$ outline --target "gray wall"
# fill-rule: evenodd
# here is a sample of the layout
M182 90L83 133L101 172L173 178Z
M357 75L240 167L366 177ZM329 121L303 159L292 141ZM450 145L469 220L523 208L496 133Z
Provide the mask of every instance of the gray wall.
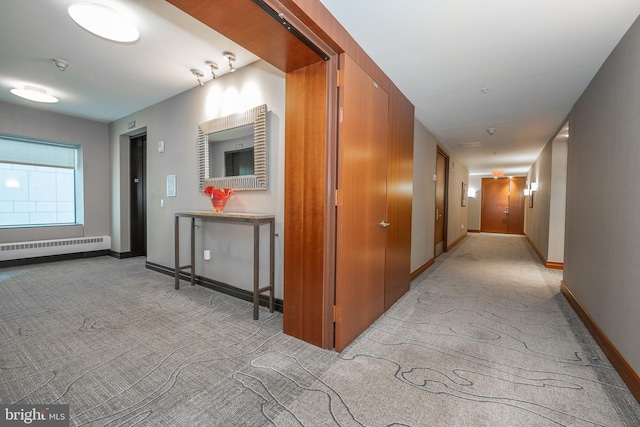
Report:
M468 230L480 231L481 227L481 214L482 180L482 176L477 175L469 176L469 188L473 190L474 196L468 198L468 220L467 218L468 226Z
M150 107L111 123L109 127L109 144L111 164L112 204L112 247L117 253L130 251L129 202L129 134L147 131L147 261L164 266L174 268L174 212L188 210L213 210L210 200L199 189L196 151L198 124L211 119L247 110L258 105L267 104L268 191L237 191L226 204L225 212L271 213L276 215L276 244L275 263L276 297L282 298L283 229L285 75L261 60L234 73L227 74L200 87L194 82L194 88ZM250 291L253 281L252 261L253 257L252 228L248 226L202 222L196 230L196 274L229 283ZM264 226L261 238L261 285L266 284L268 279L268 228ZM181 264L188 264L188 220L183 219L181 230ZM176 175L176 197L166 197L166 181L168 175ZM212 259L204 262L203 249L211 250ZM161 153L157 150L159 141L164 141L165 152ZM135 120L137 128L128 130L128 123Z
M558 136L546 145L532 166L527 176L528 182L538 182L538 191L534 192L533 199L533 207L529 208L529 198L526 198L525 217L525 233L533 244L543 256L546 261L563 263L564 257L566 186L567 154L567 140Z
M467 234L468 218L468 198L467 205L463 207L461 204L462 192L462 183L469 184L469 172L467 168L454 157L450 157L449 162L448 210L447 239L446 246L449 247L455 242Z
M434 257L435 197L435 183L432 179L436 171L437 140L417 119L414 123L414 147L413 188L412 215L411 260L411 272L416 270Z
M64 143L78 144L82 146L82 155L81 166L83 173L82 192L84 200L79 219L81 226L32 227L4 229L0 232L0 243L44 240L77 237L85 237L109 235L109 167L108 144L108 125L104 123L67 116L21 105L0 102L0 133L10 135Z
M640 246L638 242L640 197L640 142L640 24L637 20L607 60L574 107L569 117L570 131L568 158L566 228L564 281L582 305L635 371L640 373L640 336L637 329L640 324L640 278L638 267L640 263Z
M435 183L433 177L436 173L436 164L438 141L417 119L414 123L414 155L413 184L412 223L411 261L411 273L434 258L435 210ZM461 207L461 192L462 182L468 183L469 177L468 169L454 158L450 156L449 177L449 190L447 246L467 233L467 207ZM453 165L455 161L455 171Z

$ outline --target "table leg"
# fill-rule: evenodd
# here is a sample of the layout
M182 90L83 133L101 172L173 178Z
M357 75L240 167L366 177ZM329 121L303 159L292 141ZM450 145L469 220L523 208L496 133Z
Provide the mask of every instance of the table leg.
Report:
M253 308L254 320L257 320L259 317L259 256L259 234L260 229L259 227L259 223L255 222L254 225L254 279L253 298L253 302L254 306Z
M191 268L191 286L195 286L195 218L191 218L191 258L190 262Z
M175 218L175 229L174 233L175 245L174 249L175 253L175 285L174 283L175 290L179 290L179 271L180 273L179 266L179 218L177 215Z
M270 283L269 298L269 309L272 314L274 311L274 294L275 282L274 277L275 253L275 221L271 220L270 223L270 278L269 285Z

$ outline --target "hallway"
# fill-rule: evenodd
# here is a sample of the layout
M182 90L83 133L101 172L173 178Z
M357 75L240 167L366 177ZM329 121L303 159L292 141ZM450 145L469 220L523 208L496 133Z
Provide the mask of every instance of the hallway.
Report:
M173 278L145 268L140 257L120 260L104 257L0 269L0 403L69 403L72 425L211 426L631 426L640 425L640 408L559 291L562 272L544 268L521 235L470 234L459 246L437 258L436 264L413 282L411 290L341 353L323 350L282 333L282 315L261 307L260 320L252 321L251 304L198 286L173 290Z

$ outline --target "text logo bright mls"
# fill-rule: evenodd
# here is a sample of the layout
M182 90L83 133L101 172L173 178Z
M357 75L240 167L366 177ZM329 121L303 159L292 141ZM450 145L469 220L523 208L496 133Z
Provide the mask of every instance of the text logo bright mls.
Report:
M0 427L22 426L53 427L69 427L69 404L49 405L6 405L0 404Z

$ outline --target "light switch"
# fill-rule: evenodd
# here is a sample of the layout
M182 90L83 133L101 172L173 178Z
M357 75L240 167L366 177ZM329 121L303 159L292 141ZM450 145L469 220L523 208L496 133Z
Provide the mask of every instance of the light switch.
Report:
M159 141L158 144L158 152L163 153L164 153L165 149L165 142L163 141Z

